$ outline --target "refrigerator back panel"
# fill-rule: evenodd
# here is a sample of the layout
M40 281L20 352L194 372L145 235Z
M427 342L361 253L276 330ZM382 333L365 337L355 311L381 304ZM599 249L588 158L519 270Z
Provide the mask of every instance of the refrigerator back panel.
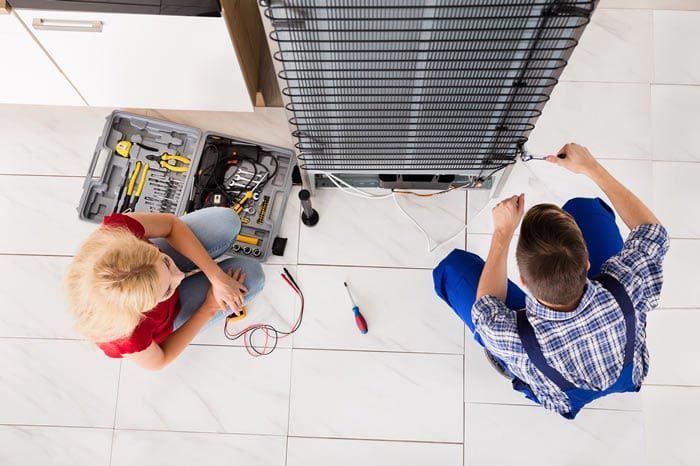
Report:
M270 25L270 39L277 49L272 56L282 65L279 74L292 119L301 168L314 171L387 173L465 173L484 176L516 161L595 7L598 0L486 0L465 2L438 0L260 0L261 9Z

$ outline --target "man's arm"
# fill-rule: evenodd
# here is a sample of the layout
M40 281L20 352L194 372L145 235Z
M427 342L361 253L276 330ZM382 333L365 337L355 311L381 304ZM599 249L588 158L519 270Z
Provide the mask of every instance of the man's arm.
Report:
M565 155L564 159L556 156L547 156L547 160L564 167L575 173L584 174L593 180L605 193L611 201L615 209L627 226L632 230L643 224L660 224L660 222L647 206L629 190L611 175L592 155L587 148L577 144L571 143L566 145L558 152Z
M485 295L492 295L505 303L507 293L507 258L509 246L515 230L523 216L524 210L524 193L519 196L514 196L503 201L495 206L492 213L494 221L494 232L490 248L478 285L476 293L476 301Z

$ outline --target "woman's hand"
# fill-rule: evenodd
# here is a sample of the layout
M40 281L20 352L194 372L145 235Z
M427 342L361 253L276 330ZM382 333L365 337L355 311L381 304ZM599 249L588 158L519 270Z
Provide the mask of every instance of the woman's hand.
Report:
M221 273L217 274L211 282L211 287L210 291L219 309L225 310L229 307L234 313L238 314L240 308L244 306L244 297L248 290L244 285L246 274L241 272L240 268L234 270L230 268L226 273L221 269Z

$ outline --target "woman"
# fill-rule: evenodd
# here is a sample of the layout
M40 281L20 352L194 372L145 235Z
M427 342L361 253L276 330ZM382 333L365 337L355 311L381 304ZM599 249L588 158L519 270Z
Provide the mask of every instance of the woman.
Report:
M126 357L145 369L159 370L176 359L202 328L232 312L236 313L263 288L264 276L260 263L251 259L240 258L226 259L218 264L212 259L219 257L231 247L241 227L240 220L231 209L212 207L189 214L180 219L170 214L148 213L115 214L105 218L101 227L90 235L76 255L68 273L67 285L71 311L75 317L77 330L98 345L107 356L115 358ZM185 274L199 267L200 272L185 278Z

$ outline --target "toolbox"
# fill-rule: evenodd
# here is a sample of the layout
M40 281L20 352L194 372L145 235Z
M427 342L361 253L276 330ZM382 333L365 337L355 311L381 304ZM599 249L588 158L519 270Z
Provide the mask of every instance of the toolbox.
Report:
M102 134L99 139L84 182L78 212L81 219L99 224L105 216L118 212L166 212L179 216L210 206L220 206L233 209L240 217L242 225L239 235L226 257L248 257L264 262L270 253L281 223L292 184L292 172L295 161L292 149L277 147L175 123L121 111L114 111L108 117Z

